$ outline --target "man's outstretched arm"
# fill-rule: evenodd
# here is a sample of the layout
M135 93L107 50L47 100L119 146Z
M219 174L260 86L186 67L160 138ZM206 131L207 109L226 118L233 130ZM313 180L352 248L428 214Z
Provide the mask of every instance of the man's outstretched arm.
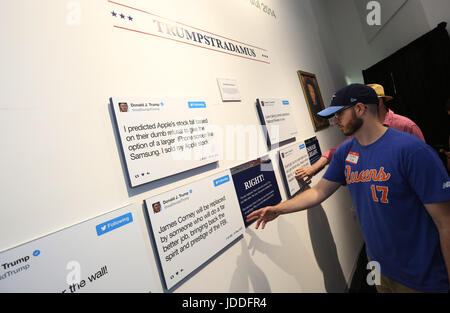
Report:
M305 191L291 199L283 202L275 206L268 206L255 211L248 215L246 221L249 222L257 219L256 228L257 230L262 222L262 229L265 228L266 223L273 220L282 214L286 214L304 210L315 206L322 202L334 193L339 188L341 184L327 180L322 178L315 186L310 189Z

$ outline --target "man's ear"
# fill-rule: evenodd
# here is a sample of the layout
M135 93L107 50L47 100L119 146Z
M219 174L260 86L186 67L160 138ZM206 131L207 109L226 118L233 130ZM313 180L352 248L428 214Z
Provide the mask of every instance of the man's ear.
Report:
M356 113L358 117L360 117L366 112L367 108L363 103L359 102L355 105L355 113Z

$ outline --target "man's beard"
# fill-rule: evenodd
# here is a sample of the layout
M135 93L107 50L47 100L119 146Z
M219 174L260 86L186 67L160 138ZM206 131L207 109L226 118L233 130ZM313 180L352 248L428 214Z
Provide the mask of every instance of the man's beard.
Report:
M356 131L360 129L363 124L363 119L356 117L356 115L354 111L352 109L352 118L348 123L348 125L344 128L342 130L344 134L344 135L349 136L353 135Z

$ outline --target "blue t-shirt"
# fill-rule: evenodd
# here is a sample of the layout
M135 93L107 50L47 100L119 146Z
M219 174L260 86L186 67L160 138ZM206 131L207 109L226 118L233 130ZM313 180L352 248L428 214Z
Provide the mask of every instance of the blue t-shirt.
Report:
M426 292L447 292L449 288L447 271L441 249L438 231L424 204L436 203L450 200L450 179L441 161L433 149L416 137L393 129L389 128L384 135L371 145L361 146L356 138L343 143L337 150L324 177L328 181L338 182L348 186L357 214L360 225L366 244L366 251L371 260L379 262L382 274L413 289Z

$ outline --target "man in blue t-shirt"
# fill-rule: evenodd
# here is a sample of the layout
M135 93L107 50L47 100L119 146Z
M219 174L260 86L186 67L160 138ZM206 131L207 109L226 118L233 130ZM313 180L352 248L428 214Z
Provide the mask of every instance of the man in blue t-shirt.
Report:
M280 215L300 211L313 207L328 198L342 185L347 185L354 203L365 242L368 257L379 264L382 276L381 282L389 282L388 286L376 286L380 292L405 292L409 291L434 292L447 292L449 288L450 252L450 179L439 158L432 148L414 136L383 126L377 118L378 97L373 89L361 84L352 84L336 92L332 99L331 106L317 114L330 119L334 115L336 124L345 135L355 137L340 145L325 175L314 187L287 201L255 211L247 217L247 221L257 219L256 228L274 219Z

